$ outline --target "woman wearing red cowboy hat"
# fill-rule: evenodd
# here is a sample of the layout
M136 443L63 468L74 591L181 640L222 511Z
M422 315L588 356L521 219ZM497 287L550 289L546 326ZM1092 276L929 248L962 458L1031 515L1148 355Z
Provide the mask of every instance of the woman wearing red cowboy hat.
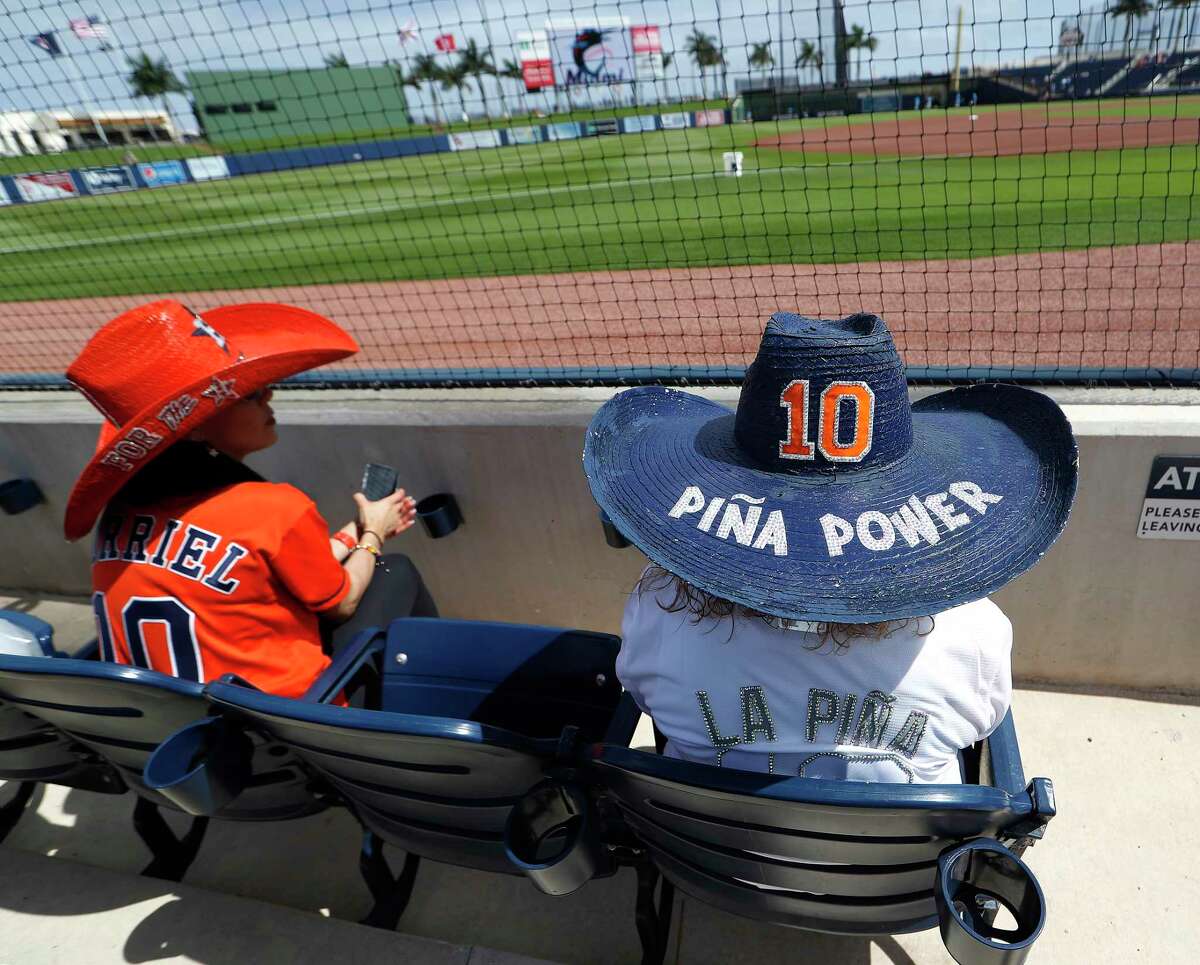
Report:
M300 308L274 304L243 304L214 309L200 316L174 300L163 300L128 311L97 331L66 374L105 418L96 450L70 495L64 523L68 540L89 534L99 518L93 555L93 602L103 658L202 682L233 672L263 690L285 696L300 697L330 661L322 649L322 626L351 619L370 584L385 592L393 615L437 615L418 573L404 557L389 557L384 578L374 576L384 542L413 525L415 503L401 490L373 503L356 493L357 519L332 536L312 500L293 486L267 482L241 460L277 441L270 385L293 374L349 356L358 350L353 339L328 319Z

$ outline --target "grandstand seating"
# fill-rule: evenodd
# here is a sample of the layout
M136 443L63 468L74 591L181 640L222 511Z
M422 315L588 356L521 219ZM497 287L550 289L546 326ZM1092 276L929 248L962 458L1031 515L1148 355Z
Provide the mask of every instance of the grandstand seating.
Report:
M208 713L200 685L146 670L57 655L48 639L43 657L0 655L0 780L19 782L16 796L0 810L0 838L13 829L39 781L100 793L135 793L134 828L154 856L143 874L179 881L194 857L203 838L207 817L196 821L182 838L176 837L158 812L161 807L177 810L171 802L145 784L142 774L150 755L167 736ZM212 816L233 821L281 820L309 814L328 806L327 796L314 792L288 753L259 739L245 746L243 779L250 790L235 804L214 811Z
M1049 78L1058 65L1053 63L1032 65L1023 65L999 68L996 72L996 77L1012 81L1028 90L1042 91L1048 86Z
M636 922L646 963L663 961L674 889L738 915L807 929L844 934L900 933L940 925L947 948L960 963L1020 963L1039 934L1045 913L1041 890L1019 856L1054 816L1053 788L1040 777L1026 787L1011 713L987 741L963 753L965 784L952 786L865 784L733 771L660 757L628 748L639 712L614 677L618 638L589 632L451 620L405 619L359 635L301 700L266 695L230 676L203 688L149 671L61 657L0 657L0 778L59 780L75 787L138 794L139 833L159 852L148 873L181 876L203 836L203 823L176 841L156 810L167 801L191 814L246 820L285 819L340 802L365 826L359 867L375 902L366 923L392 928L405 910L421 856L493 872L526 874L547 894L566 894L627 864L637 872ZM394 876L382 853L386 843L406 849L405 869ZM380 711L333 705L347 696L378 702ZM994 924L1002 905L1017 923L1011 930Z
M1166 77L1186 60L1189 55L1184 52L1177 52L1169 55L1145 55L1134 58L1130 65L1128 73L1110 90L1106 92L1115 95L1133 95L1146 93L1152 84Z
M495 623L411 618L396 620L384 631L364 632L344 651L302 701L268 695L230 677L209 685L205 696L220 715L202 725L211 730L230 722L266 741L289 743L319 786L330 785L365 827L359 868L375 902L365 923L393 929L406 905L422 858L498 873L520 874L506 858L503 833L512 806L556 764L560 735L568 728L590 741L630 742L636 717L614 717L622 694L613 669L620 640L612 635ZM241 792L220 759L231 752L221 736L198 741L195 729L178 733L155 753L147 779L188 812L204 815ZM375 710L330 706L347 685L358 679ZM407 851L404 869L394 876L383 853L387 844Z
M1120 72L1128 62L1126 57L1116 58L1091 58L1072 61L1060 66L1051 79L1053 96L1070 99L1088 98L1098 95L1102 88Z
M588 748L580 757L585 784L599 790L601 806L607 805L604 837L611 851L638 869L637 919L646 962L662 962L670 922L671 892L675 886L694 899L746 917L816 931L843 934L896 934L940 926L947 947L958 961L1019 963L1039 933L1044 917L1043 899L1032 874L996 840L1007 842L1017 855L1041 835L1054 812L1053 787L1044 778L1025 784L1011 712L988 739L963 755L967 783L957 786L867 784L725 770L614 746ZM965 840L1004 864L997 881L988 873L971 877L969 908L991 908L981 919L963 915L959 899L947 893L946 866ZM525 863L526 874L548 894L566 892L555 865ZM1018 926L1006 932L992 927L997 904L977 900L974 885L1007 906ZM546 811L551 797L542 793L538 811ZM511 840L527 839L518 828ZM661 895L653 899L661 875ZM522 864L519 846L513 860Z

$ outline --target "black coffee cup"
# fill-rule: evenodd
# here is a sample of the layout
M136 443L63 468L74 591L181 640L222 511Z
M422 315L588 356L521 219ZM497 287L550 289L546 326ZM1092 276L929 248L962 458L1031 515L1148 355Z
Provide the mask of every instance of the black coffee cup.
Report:
M431 538L438 539L453 533L464 520L454 496L448 493L437 493L424 498L416 504L416 513Z
M606 542L610 547L618 549L628 548L631 544L620 532L608 516L605 511L601 510L599 514L600 519L604 532Z
M6 514L14 515L23 512L44 501L44 495L36 483L32 479L24 478L16 478L0 484L0 506Z

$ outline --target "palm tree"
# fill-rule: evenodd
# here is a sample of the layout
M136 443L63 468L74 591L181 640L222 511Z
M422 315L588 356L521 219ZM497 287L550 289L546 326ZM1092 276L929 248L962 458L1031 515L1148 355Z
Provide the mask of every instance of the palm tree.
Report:
M145 51L141 51L137 57L126 57L127 63L132 68L128 81L135 97L160 98L164 114L170 126L174 130L173 120L166 94L183 92L186 88L170 69L165 59L153 60Z
M496 74L497 78L502 78L515 81L520 82L519 91L519 96L523 98L525 94L524 77L524 72L521 64L516 61L509 59L505 59L501 68L497 70Z
M844 41L844 49L848 52L854 50L860 51L864 50L873 51L878 47L878 39L872 34L868 34L860 24L853 24ZM861 79L862 58L860 52L856 68L856 79Z
M444 69L434 55L427 53L422 53L414 56L409 76L429 84L435 123L439 121L439 110L438 89L442 84ZM440 120L445 123L444 115Z
M687 41L685 49L692 58L699 71L702 100L707 100L707 93L705 81L705 70L722 64L724 60L722 53L714 37L702 33L698 29L694 29Z
M457 90L463 115L468 116L465 98L465 91L471 88L467 73L463 68L462 61L450 66L442 68L439 81L444 90Z
M1109 7L1106 12L1113 17L1125 17L1126 21L1125 30L1125 36L1126 56L1130 56L1131 51L1133 27L1136 20L1152 12L1154 6L1147 0L1116 0L1113 6Z
M493 61L491 48L480 49L475 40L471 39L459 54L457 68L461 70L464 76L474 76L479 87L482 108L485 118L489 115L483 84L481 79L483 75L496 75L496 68Z
M751 52L748 58L748 63L751 68L759 68L763 70L763 83L766 84L768 71L774 64L774 58L770 49L770 41L762 43L756 43L752 45Z
M350 65L347 59L343 53L339 51L325 56L324 61L326 68L348 68Z
M665 103L669 101L669 90L666 78L667 70L674 58L674 54L670 52L662 52L662 68L663 70L661 102Z
M823 84L823 66L824 62L823 53L819 46L808 40L801 41L800 53L795 62L795 66L798 70L811 67L816 72L818 83Z
M878 38L872 34L867 34L859 49L868 51L868 62L871 58L870 57L878 47ZM859 69L859 76L861 80L862 59L860 54Z
M411 69L406 72L405 67L401 64L392 62L390 66L395 70L397 83L403 95L403 88L408 87L420 91L424 80L415 69ZM413 122L412 112L408 105L408 98L405 96L405 108L407 116L407 121L410 126Z

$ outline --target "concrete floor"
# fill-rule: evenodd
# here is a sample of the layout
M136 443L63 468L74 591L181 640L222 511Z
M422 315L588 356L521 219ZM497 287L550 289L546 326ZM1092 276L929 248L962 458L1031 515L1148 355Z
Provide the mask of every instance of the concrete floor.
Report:
M176 903L168 901L171 887L132 877L148 858L129 825L132 801L46 786L0 851L0 965L49 962L234 961L309 961L308 957L241 957L229 951L242 931L273 944L293 919L333 928L316 915L353 922L370 904L357 873L358 827L343 811L329 812L294 822L265 825L214 823ZM1099 962L1193 963L1200 945L1200 837L1196 832L1200 774L1193 762L1200 747L1200 703L1017 689L1014 710L1027 775L1054 779L1059 811L1044 840L1027 854L1049 901L1048 922L1030 961L1069 965ZM640 953L632 916L634 879L628 870L564 898L546 898L521 878L474 873L425 861L400 932L468 949L449 958L444 945L394 947L391 957L410 962L501 961L500 951L567 963L637 962ZM837 963L883 965L950 963L936 932L868 940L818 935L741 920L694 901L679 899L668 961L679 963ZM382 960L385 947L373 930L346 925L312 947L345 949L346 961ZM71 601L52 617L66 643L65 626L86 627ZM311 913L281 920L271 917L290 908ZM254 904L230 901L225 895L256 899ZM161 948L143 939L160 935Z

